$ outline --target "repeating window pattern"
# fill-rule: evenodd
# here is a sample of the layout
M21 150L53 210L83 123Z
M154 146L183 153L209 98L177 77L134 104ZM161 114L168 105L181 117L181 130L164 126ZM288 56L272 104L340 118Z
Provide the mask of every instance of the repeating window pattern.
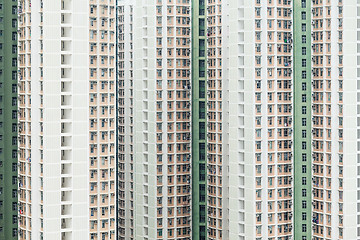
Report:
M222 19L223 15L222 9L223 5L221 1L217 0L214 1L210 0L207 3L207 85L207 168L208 166L207 177L207 203L208 219L207 226L208 230L207 234L209 239L223 239L223 208L224 204L223 191L223 141L222 137L223 127L223 70L222 66L223 56L223 47L222 45L223 37L222 33L223 27Z
M123 239L134 238L134 162L134 125L133 108L134 104L133 91L133 41L133 5L126 2L117 7L117 25L118 29L117 36L117 120L117 170L117 211L118 215L117 222L117 239Z
M116 136L115 131L115 95L116 91L115 78L115 55L116 51L115 47L116 39L115 33L116 25L115 18L116 12L114 0L103 1L93 0L89 0L89 7L89 77L89 147L90 151L89 168L90 216L90 239L115 239L115 201L116 197L115 193L115 178L116 174L115 169L115 140Z
M292 88L293 76L292 69L293 65L292 56L293 52L292 1L255 1L255 80L255 129L257 133L255 137L255 196L256 226L254 230L256 239L289 239L293 233L292 216L293 206L293 179L292 175L293 161L292 153L293 149L292 133L293 129Z
M0 235L0 239L17 239L17 208L12 208L11 204L17 201L17 168L13 168L17 163L17 150L18 146L17 129L18 114L17 109L17 81L18 77L17 68L17 9L17 1L0 1L0 50L1 54L0 59L0 64L1 68L0 73L0 127L1 131L0 140L0 186L1 190L0 197L2 199L0 205L0 226L1 224ZM5 51L10 48L12 51ZM10 179L5 182L4 179Z
M31 191L27 191L30 186L31 180L32 179L31 172L31 122L32 118L30 109L31 105L31 64L30 60L31 54L28 50L30 47L30 41L28 41L30 36L31 27L29 27L30 16L27 12L31 11L31 4L27 1L23 0L18 2L18 26L19 30L17 35L18 43L18 81L19 85L18 90L18 101L19 111L18 115L19 127L18 129L19 133L18 141L19 147L18 161L19 187L19 194L18 198L19 204L18 210L19 214L18 224L19 228L19 239L27 239L30 234L30 228L27 226L30 221L30 216L31 202L29 201L31 198ZM44 113L41 105L36 110L41 113ZM41 60L43 48L40 48L40 52L38 56ZM42 167L42 156L41 154L40 164ZM42 119L40 119L39 125L42 126ZM42 77L39 81L42 87ZM40 101L42 98L42 92L40 92ZM42 140L42 130L39 137ZM42 190L40 190L41 197L43 195ZM39 179L42 180L42 172ZM40 9L40 14L42 14L42 9ZM40 38L40 44L43 42ZM16 39L16 35L12 37ZM40 64L40 69L43 67ZM40 153L43 151L40 148ZM40 206L43 204L40 201ZM41 23L35 23L39 25Z
M343 15L342 11L343 5L343 0L336 3L328 1L313 1L312 10L312 90L312 124L313 128L312 133L312 148L313 152L312 159L313 165L312 169L313 179L312 189L313 207L313 214L312 218L313 228L313 235L315 240L336 238L343 239L343 159L343 149L342 145L343 139L342 133L343 125L343 103L342 94L343 76L342 72L343 64L341 60L343 55L342 22ZM334 222L338 222L338 228L332 227ZM333 31L334 27L338 30Z
M157 223L157 239L191 239L191 233L191 156L191 70L191 4L190 0L180 1L156 1L156 27L155 31L156 41L156 104L155 108L156 114L156 127L157 167L156 171L157 177L157 185L156 194L157 200Z

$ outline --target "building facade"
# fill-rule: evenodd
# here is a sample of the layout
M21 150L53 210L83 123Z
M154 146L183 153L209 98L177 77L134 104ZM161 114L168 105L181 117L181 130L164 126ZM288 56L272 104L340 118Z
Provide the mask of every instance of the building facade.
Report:
M132 157L124 155L125 164L135 164L128 169L136 174L130 176L130 186L138 186L134 194L127 192L130 202L118 208L134 212L124 219L136 227L122 229L125 236L138 237L163 239L189 237L180 235L182 226L173 223L171 214L172 184L172 131L179 135L184 118L173 121L176 129L172 129L172 112L177 115L182 100L188 101L190 107L188 141L190 147L189 200L182 205L190 209L189 215L176 214L178 224L184 216L191 218L190 239L357 239L357 214L349 210L357 208L357 148L356 113L357 109L356 76L357 22L356 1L318 0L216 1L168 1L146 1L120 2L121 9L128 7L131 11L122 11L118 17L123 20L131 13L130 31L121 32L117 37L132 47L120 48L131 57L124 61L134 61L134 65L124 65L120 73L130 75L120 80L132 87L124 88L125 94L130 91L129 99L136 96L128 107L132 109L136 120L126 134L136 137L129 141ZM190 90L189 100L178 95L172 104L173 80L176 93L182 95L177 83ZM171 44L182 40L185 29L189 29L190 45ZM178 52L190 50L189 54L172 56L172 51ZM176 157L189 152L174 151ZM180 181L173 184L181 192ZM128 42L123 36L131 36ZM151 203L156 203L150 212ZM155 132L148 135L148 129ZM146 128L152 124L157 127Z
M18 8L8 1L2 5L4 29L0 37L4 67L0 75L0 105L6 115L3 122L0 158L0 188L0 222L6 220L0 229L0 237L26 239L193 239L320 240L360 238L360 103L360 2L353 0L196 0L37 0L18 0ZM16 203L16 184L18 184L18 207ZM18 14L18 32L16 36L16 14Z
M116 102L115 63L116 42L115 31L115 0L99 1L95 0L85 1L62 0L58 1L33 1L21 0L19 4L18 58L19 80L19 231L19 239L115 239L116 173L115 150L115 106Z

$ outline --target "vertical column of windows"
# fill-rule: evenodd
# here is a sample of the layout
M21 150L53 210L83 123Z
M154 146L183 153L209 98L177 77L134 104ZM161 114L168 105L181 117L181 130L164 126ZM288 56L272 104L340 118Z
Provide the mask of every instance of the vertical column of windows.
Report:
M197 2L193 2L192 15L192 99L192 179L193 183L192 194L193 201L192 214L193 223L192 234L193 239L206 239L206 223L207 219L206 204L206 197L207 193L206 184L206 130L206 64L206 35L205 0Z
M173 91L164 89L166 81L163 81L164 77L167 81L169 86L173 86L173 80L168 77L163 69L166 67L171 67L174 65L173 60L174 53L173 44L174 39L169 37L174 33L174 5L167 5L162 3L162 1L157 1L156 6L157 10L156 15L156 40L157 54L156 58L157 84L156 109L157 135L157 190L156 194L157 200L157 210L156 214L157 220L157 238L160 239L168 237L172 239L175 235L174 227L175 221L174 215L176 211L173 206L174 202L174 183L174 166L168 164L173 164L174 156L169 154L168 151L173 151L173 144L174 138L172 133L166 133L172 131L174 127L172 122L175 114L172 112L173 104L170 100L173 100ZM169 42L165 51L162 51L165 40ZM169 39L163 37L163 30L168 31L164 34ZM166 25L163 24L165 15L167 23ZM162 143L168 139L168 145ZM164 95L168 95L167 100L170 102L163 101L167 97ZM162 196L164 195L168 195L167 199ZM173 73L171 68L170 73L171 75ZM167 110L164 115L164 108ZM168 60L164 56L168 55ZM167 229L163 227L167 224ZM170 66L162 66L166 64ZM165 206L169 207L167 210ZM170 36L166 33L169 32ZM168 216L166 220L166 215Z
M117 104L116 106L118 126L117 127L117 146L118 150L117 161L117 199L117 216L117 230L119 239L125 239L126 230L125 226L126 222L126 180L125 173L126 169L125 140L125 95L125 30L125 15L124 15L126 6L122 5L117 8L118 13L117 20L117 89Z
M311 108L310 94L311 92L311 64L310 51L311 41L310 34L311 30L310 19L310 13L311 1L307 0L294 3L294 33L295 37L294 64L294 93L295 97L294 104L294 115L295 121L294 132L294 173L295 177L294 188L295 193L294 202L294 216L295 237L301 239L310 239L311 233L309 230L311 226L311 169L311 144Z
M29 57L30 44L29 37L29 27L30 7L28 1L22 0L18 4L18 23L19 27L18 36L19 41L18 46L19 61L18 63L19 71L18 69L19 85L19 111L18 115L19 127L19 152L18 156L19 162L18 171L19 175L19 206L18 210L19 214L19 239L27 239L27 225L28 207L27 203L28 195L27 188L30 182L29 175L29 163L28 159L29 147L29 132L30 124L25 114L31 106L29 100Z
M293 136L292 131L293 107L292 81L293 77L292 68L293 61L292 52L293 43L292 28L292 2L284 0L276 2L276 11L274 7L274 13L276 16L276 22L274 21L276 32L274 37L276 45L274 45L276 57L274 55L274 66L275 64L274 76L276 73L277 82L273 96L274 100L274 111L277 115L273 118L277 120L274 126L274 133L276 130L276 135L274 140L274 148L277 152L277 161L274 166L277 172L276 183L277 188L275 194L275 199L276 219L277 225L275 230L278 237L276 238L285 240L290 238L294 232L292 231L293 225L292 217L293 181L293 159L292 155L293 147ZM270 145L269 140L269 154L273 154ZM268 162L271 163L271 157L268 155ZM268 113L271 117L270 108Z
M25 239L26 235L26 227L25 212L24 212L26 204L26 168L25 153L26 135L25 128L26 124L25 119L19 116L18 138L19 140L18 146L19 150L18 156L19 192L19 199L18 197L19 205L19 215L18 219L19 231L19 239ZM26 75L25 74L25 52L26 48L25 33L25 4L24 0L18 2L18 29L19 27L18 36L18 86L18 101L19 113L24 111L26 106L25 99L26 99L25 90L26 83L25 80Z
M268 235L270 237L275 235L275 229L274 202L262 201L262 192L266 192L266 190L262 191L262 185L268 185L268 191L270 198L274 198L275 189L274 172L275 167L272 165L268 166L269 171L263 172L262 167L263 162L262 158L267 156L267 153L262 154L265 146L263 143L262 128L262 120L266 118L262 112L262 104L267 102L262 100L262 96L268 91L269 100L273 103L274 87L274 42L273 44L275 33L274 28L275 19L274 10L274 6L270 5L266 8L266 1L263 6L260 1L255 1L255 37L254 35L255 43L255 99L255 162L256 200L255 204L256 208L256 240L261 239L263 234L262 228L263 218L267 216L269 219ZM272 77L262 80L262 66L266 63L263 59L262 47L267 47L267 51L265 55L269 66L269 75ZM267 31L268 41L261 41L263 27L262 27L265 23L267 27ZM274 129L268 129L270 138L274 138ZM268 10L267 18L262 17L263 9ZM263 214L262 208L267 208L267 204L269 207L267 215ZM271 124L267 127L273 127L273 117L268 117ZM262 183L262 175L269 183L269 184ZM264 88L263 83L267 83L268 88ZM271 112L273 112L273 106L270 106ZM269 147L273 148L273 141ZM266 46L265 42L269 42ZM273 156L270 153L269 156Z
M98 49L99 47L96 42L97 38L97 27L98 23L97 12L97 6L95 0L89 8L89 16L90 20L89 25L89 41L89 47L90 79L89 90L90 98L89 102L90 112L89 116L90 126L89 132L90 144L89 148L90 152L90 172L89 176L90 194L90 228L90 238L95 239L99 238L97 231L99 224L98 217L98 213L99 197L97 193L98 183L98 171L99 159L97 155L98 150L96 145L98 136L97 132L98 126L103 123L98 121L96 117L96 113L95 109L97 109L98 100L99 84L101 85L100 81L97 81L97 71L96 66Z
M327 197L330 201L332 193L338 193L338 216L333 216L333 218L337 218L338 226L338 233L339 239L344 239L344 221L343 223L344 215L343 211L344 199L344 190L343 186L344 178L343 170L344 166L343 161L343 145L344 137L343 133L344 129L343 123L344 111L343 113L344 106L343 97L343 83L344 79L343 74L343 43L343 29L344 31L343 22L343 13L344 1L339 0L334 12L336 13L332 17L332 21L335 25L337 29L337 37L336 39L337 43L333 43L333 49L337 50L333 61L339 66L332 75L332 81L334 82L332 91L334 96L336 94L338 98L337 106L333 103L335 109L337 109L333 115L333 118L336 125L332 127L333 131L338 131L337 134L333 133L338 141L338 151L332 153L333 157L339 161L332 161L332 168L337 169L332 173L332 177L337 184L338 188L331 191L327 191ZM331 216L327 216L327 222L326 235L329 239L333 238L331 220L330 222ZM331 75L332 64L328 64L327 68L328 76ZM331 140L328 144L328 150L332 149L331 146ZM334 177L337 172L338 174L338 180ZM337 203L333 203L333 205L337 205ZM337 76L335 74L337 69ZM327 50L331 50L331 48ZM330 54L330 56L334 54ZM331 20L330 25L331 27Z
M128 110L129 114L129 119L128 129L130 141L129 140L130 145L128 149L130 148L130 156L127 157L130 158L130 185L130 199L130 212L128 218L130 218L130 236L132 240L135 237L134 232L134 227L135 227L133 219L134 207L134 169L133 165L134 154L134 150L133 146L134 142L134 130L133 132L134 126L133 109L134 105L133 92L133 63L134 65L133 58L133 29L133 8L134 7L130 6L130 22L129 26L130 30L129 38L131 42L129 47L130 51L130 58L128 64L130 69L128 74L130 81L127 83L130 89L128 92L130 99L130 106L129 104L130 109Z
M156 198L157 196L157 238L159 239L168 237L172 239L175 235L174 227L175 223L174 215L176 212L173 207L174 201L174 177L174 166L168 164L173 164L174 156L169 154L167 150L173 151L173 144L174 138L172 133L166 133L172 131L174 127L172 122L175 114L172 112L173 104L173 91L164 89L166 81L163 81L164 77L167 81L169 86L173 86L173 79L170 79L163 70L166 67L171 74L173 74L173 69L168 69L168 67L174 67L173 58L174 54L173 43L174 39L172 37L174 30L174 5L167 5L162 3L162 1L157 1L156 6L157 10L156 15L156 40L157 54L156 58L157 84L156 108L157 136L157 193ZM164 41L168 41L167 49L163 51L163 45L166 45ZM167 38L163 36L163 30L169 32L169 37L167 33L164 34ZM162 143L168 138L168 145ZM167 109L164 116L163 108ZM163 101L166 99L166 95L168 95L167 100L170 102ZM168 195L167 199L162 196L164 195ZM165 26L162 22L167 21ZM167 229L163 227L167 224ZM165 208L167 204L168 209ZM167 64L169 66L163 66ZM167 145L168 149L165 149ZM167 219L164 217L167 215Z
M222 32L222 1L207 1L207 150L207 203L208 217L207 226L208 230L207 234L209 239L222 239L223 219L223 207L222 188L223 184L222 179L222 115Z
M72 50L73 40L72 42L73 37L72 18L73 2L70 0L63 0L61 3L60 21L61 41L61 53L60 57L61 75L60 79L61 83L61 152L61 176L60 180L61 184L61 232L62 230L61 237L64 239L68 239L72 237L72 232L70 228L71 223L71 219L69 218L74 210L70 200L74 194L71 188L73 183L72 172L73 164L73 160L72 156L73 150L71 149L72 141L73 118L72 101L73 74L72 61L72 54L69 52ZM42 58L41 57L40 67L43 63ZM43 89L41 87L40 92L42 93ZM40 105L43 106L42 99ZM42 75L42 67L41 69L41 77ZM40 215L43 216L43 211ZM40 118L42 121L42 116ZM41 175L43 174L41 170Z
M117 94L117 144L118 151L117 156L117 225L118 239L134 238L134 225L133 216L134 212L133 183L133 177L134 173L133 166L133 85L133 79L132 30L132 17L133 9L132 5L126 4L117 7Z
M40 207L39 205L40 213L40 220L39 218L40 226L40 239L42 240L44 231L44 226L43 221L44 223L43 214L43 198L44 194L43 190L44 186L43 174L44 158L43 150L44 142L43 138L44 136L43 128L44 120L43 122L44 110L44 100L43 102L44 97L43 88L42 89L44 77L43 72L44 74L43 67L43 32L44 34L43 27L43 0L40 0L39 8L40 8L39 14L40 16L40 20L39 24L40 32L39 44L40 44L38 59L40 60L39 63L40 76L39 83L40 87L39 91L40 103L39 107L40 115L40 120L38 124L40 124L40 137L39 135L40 141L40 146L39 144L40 149L38 149L40 158L40 174L39 178L40 186ZM32 98L28 99L29 103L31 103L31 99ZM62 99L62 105L63 103L63 99Z
M324 189L326 185L326 179L324 179L324 163L326 159L323 152L324 142L326 135L326 129L325 127L327 118L324 115L324 93L323 68L327 60L323 50L324 43L326 40L326 32L324 32L324 10L322 1L314 1L312 8L312 50L313 54L312 61L313 59L312 74L312 87L313 91L312 96L312 111L313 115L312 119L313 131L312 129L313 138L312 142L313 148L313 212L312 220L313 226L313 234L315 239L323 239L324 227L322 226L324 223L324 210L326 206L324 202ZM327 184L331 184L330 180ZM331 185L326 186L331 188Z
M313 42L312 46L313 56L312 84L313 90L312 98L313 124L313 139L312 143L313 151L313 214L312 218L314 239L330 239L337 235L341 240L343 237L343 225L342 221L343 217L343 164L342 160L343 148L343 94L342 90L343 80L342 47L343 49L342 0L336 6L330 1L313 1L313 6L312 10L313 18L312 22L313 28L312 38ZM333 222L339 222L338 229L333 229ZM338 163L334 159L339 159ZM334 215L337 211L338 216ZM335 217L340 220L334 220Z
M311 144L311 103L310 99L311 87L311 62L310 53L311 41L310 34L311 30L310 19L310 13L311 1L305 0L300 2L294 3L294 33L295 37L294 64L294 97L294 116L295 120L294 131L294 173L295 177L294 188L295 193L294 198L294 225L295 229L294 233L297 239L310 239L311 235L310 226L311 228Z
M89 104L89 124L90 176L89 189L90 187L90 238L95 239L111 239L115 237L115 70L115 0L102 1L92 0L89 3L89 61L90 65Z
M190 23L190 1L179 4L168 0L165 4L158 0L157 5L157 58L156 62L157 70L157 89L156 118L158 127L157 132L157 148L158 159L157 173L158 177L157 198L158 198L157 225L158 229L157 234L157 238L178 239L187 239L190 235L190 217L191 213L190 209L191 195L190 163L191 139L191 114L190 93L191 89L190 76ZM165 44L167 47L165 53L161 49ZM162 212L165 206L166 213ZM167 199L163 197L167 195ZM167 215L167 219L163 217Z
M323 239L331 239L335 237L343 240L343 125L343 65L342 61L343 57L343 11L343 4L341 0L335 5L330 1L313 1L313 9L312 7L313 19L312 21L313 29L312 37L313 65L312 75L313 79L312 85L313 89L312 99L313 103L312 108L314 116L313 119L313 176L313 216L312 218L314 239L318 240ZM334 229L334 223L338 223L337 229Z
M264 4L256 0L255 5L255 119L255 152L256 220L256 240L266 236L270 239L288 239L292 234L292 198L293 194L292 185L292 149L293 145L292 136L292 47L292 1L269 1ZM262 50L264 41L266 43L265 54ZM260 28L266 26L266 32ZM265 55L266 59L261 59Z

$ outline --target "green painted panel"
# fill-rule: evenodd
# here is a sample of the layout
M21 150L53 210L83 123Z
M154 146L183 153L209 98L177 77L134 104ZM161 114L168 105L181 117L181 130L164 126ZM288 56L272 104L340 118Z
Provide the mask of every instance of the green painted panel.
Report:
M312 206L311 202L312 198L311 187L312 180L311 155L311 0L306 0L305 5L301 0L296 0L293 5L294 9L294 42L294 107L294 206L294 239L311 239L311 224L312 214L311 210Z
M206 41L205 34L206 30L205 1L192 0L192 5L192 240L202 240L207 238L206 224L207 214L206 197L207 193L206 180L206 101Z

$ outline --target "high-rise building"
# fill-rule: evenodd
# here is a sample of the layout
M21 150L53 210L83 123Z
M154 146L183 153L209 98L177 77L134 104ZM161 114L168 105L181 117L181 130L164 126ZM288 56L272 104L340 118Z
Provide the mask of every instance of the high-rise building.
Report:
M0 74L0 107L5 120L0 125L0 178L0 234L0 238L10 239L18 234L19 239L88 239L92 240L123 239L192 239L305 240L360 239L360 93L360 0L57 0L19 0L18 9L13 2L0 0L0 28L0 51L3 64ZM16 207L16 186L18 182L19 203ZM15 31L18 11L18 47ZM15 226L17 220L18 209L18 233ZM14 162L18 153L18 166ZM18 140L16 135L18 118Z
M120 167L118 175L123 181L118 204L122 238L167 239L269 239L273 240L306 239L357 239L360 234L358 185L359 179L359 119L359 69L359 5L358 1L326 0L198 0L160 0L152 1L139 0L135 1L119 1L118 22L118 93L120 108L118 122Z
M41 0L37 1L19 0L18 63L19 77L19 239L115 239L116 207L115 191L116 166L115 157L115 95L116 91L115 74L115 45L116 41L115 30L115 0L91 0L87 1L75 0Z
M120 1L118 12L118 109L118 165L119 174L118 198L119 239L135 238L148 239L191 239L191 233L191 92L191 5L189 1L165 3L158 1Z
M17 1L7 1L1 0L0 3L0 239L17 239Z

